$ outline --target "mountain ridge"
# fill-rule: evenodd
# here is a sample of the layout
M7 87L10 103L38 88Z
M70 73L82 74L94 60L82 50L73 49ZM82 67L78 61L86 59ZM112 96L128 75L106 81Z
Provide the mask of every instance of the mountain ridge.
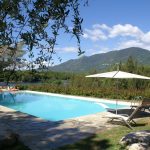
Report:
M80 58L76 59L72 59L58 65L52 67L49 69L53 71L64 72L88 72L88 71L96 69L97 70L101 70L105 69L109 66L121 62L119 61L125 62L131 56L138 61L139 64L148 65L150 65L150 51L148 50L136 47L132 47L128 48L119 50L112 51L105 53L96 54L89 56L84 56Z

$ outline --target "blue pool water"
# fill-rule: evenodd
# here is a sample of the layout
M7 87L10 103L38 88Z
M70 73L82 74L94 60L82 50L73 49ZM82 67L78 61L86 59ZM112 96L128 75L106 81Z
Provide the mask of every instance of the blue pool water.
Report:
M105 108L100 105L99 105L96 103L82 100L69 98L63 97L54 96L39 94L24 93L20 92L22 93L17 93L12 95L8 93L2 94L0 96L0 105L2 105L16 110L25 113L38 117L48 120L55 121L57 121L72 118L82 116L106 111ZM104 104L111 108L116 108L116 105L114 104L102 103ZM124 107L124 105L118 105L118 108Z

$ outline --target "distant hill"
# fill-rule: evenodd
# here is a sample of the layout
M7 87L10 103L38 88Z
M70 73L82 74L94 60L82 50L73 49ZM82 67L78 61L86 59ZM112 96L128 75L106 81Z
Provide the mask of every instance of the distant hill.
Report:
M145 65L150 65L150 51L145 49L134 47L130 47L132 48L121 49L123 50L112 51L105 53L97 54L90 56L84 56L78 59L72 59L61 64L50 68L50 70L54 71L67 72L88 72L88 71L96 69L97 70L101 70L105 69L111 65L115 64L121 62L119 61L126 62L130 55L131 56L138 61L138 63Z

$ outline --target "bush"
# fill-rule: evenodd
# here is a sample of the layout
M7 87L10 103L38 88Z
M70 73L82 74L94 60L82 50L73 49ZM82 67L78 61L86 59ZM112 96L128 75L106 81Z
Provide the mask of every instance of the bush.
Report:
M45 92L57 93L73 95L85 96L96 97L103 98L118 99L122 99L129 100L134 99L135 95L136 96L150 97L150 91L148 89L144 90L126 89L119 89L117 92L115 88L97 88L85 87L87 88L72 86L66 86L54 84L39 84L37 85L25 85L18 87L22 90L29 90Z

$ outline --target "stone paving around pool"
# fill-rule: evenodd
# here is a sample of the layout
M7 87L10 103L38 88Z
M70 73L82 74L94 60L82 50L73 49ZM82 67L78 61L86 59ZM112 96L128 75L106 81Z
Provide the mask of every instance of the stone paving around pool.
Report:
M64 145L73 143L92 135L105 129L111 128L116 125L114 125L106 123L107 119L102 117L107 114L107 112L90 115L62 121L53 122L44 120L39 118L19 112L13 110L2 106L0 106L0 138L2 138L5 136L7 132L11 131L20 135L20 138L23 143L31 149L34 150L50 150Z

